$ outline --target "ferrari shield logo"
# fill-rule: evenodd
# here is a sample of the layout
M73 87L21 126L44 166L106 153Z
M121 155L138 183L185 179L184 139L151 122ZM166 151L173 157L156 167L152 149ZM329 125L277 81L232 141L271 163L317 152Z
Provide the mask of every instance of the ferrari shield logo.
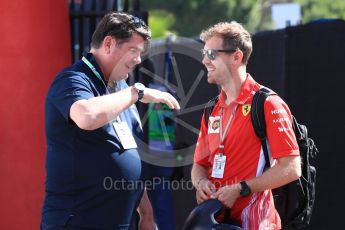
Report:
M246 104L242 105L242 112L244 116L247 116L251 110L251 105L249 104Z

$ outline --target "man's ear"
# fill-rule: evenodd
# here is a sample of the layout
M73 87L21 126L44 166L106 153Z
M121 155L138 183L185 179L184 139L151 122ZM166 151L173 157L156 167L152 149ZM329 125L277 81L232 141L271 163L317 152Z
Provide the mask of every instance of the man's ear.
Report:
M239 50L236 50L233 57L234 57L234 61L239 64L242 63L243 57L243 53L242 51L238 49Z
M103 41L103 49L105 50L106 54L109 54L111 50L111 46L115 46L116 45L116 41L113 37L109 36L106 36Z

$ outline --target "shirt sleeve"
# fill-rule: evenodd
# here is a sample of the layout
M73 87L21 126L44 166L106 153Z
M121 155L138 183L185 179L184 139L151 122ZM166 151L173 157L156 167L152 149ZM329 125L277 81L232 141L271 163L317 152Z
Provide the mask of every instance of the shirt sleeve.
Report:
M198 139L195 150L194 159L194 163L196 163L200 165L209 166L210 166L209 157L210 157L210 153L208 141L208 127L205 121L205 114L203 114L201 121L201 126Z
M292 116L289 108L285 102L278 96L270 96L266 99L264 107L266 124L267 139L270 146L271 154L274 159L288 156L299 155L299 148L296 139L294 131L292 125Z
M48 95L52 103L63 116L67 120L69 119L69 115L72 104L79 100L87 99L91 98L95 96L92 90L90 83L83 76L76 74L70 73L66 73L56 78L51 87Z

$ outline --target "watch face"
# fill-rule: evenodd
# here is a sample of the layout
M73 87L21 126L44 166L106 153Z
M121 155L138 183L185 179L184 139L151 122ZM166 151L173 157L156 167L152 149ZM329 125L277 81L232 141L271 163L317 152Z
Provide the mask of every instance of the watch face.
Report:
M144 94L144 89L146 88L143 84L139 83L135 83L134 86L135 90L136 89L138 93L138 100L141 100L143 98Z
M144 90L146 87L141 83L135 83L134 86L137 90Z
M243 189L242 189L240 193L242 197L243 195L244 197L249 195L250 193L250 191L245 188Z

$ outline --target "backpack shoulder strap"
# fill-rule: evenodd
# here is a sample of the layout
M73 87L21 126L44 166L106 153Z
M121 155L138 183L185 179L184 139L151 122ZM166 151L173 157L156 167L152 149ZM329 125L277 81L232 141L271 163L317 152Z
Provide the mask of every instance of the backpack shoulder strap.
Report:
M219 95L213 98L209 101L208 102L205 107L204 110L204 117L207 128L208 126L208 122L210 115L212 112L215 105L218 101L219 97Z
M266 141L266 126L264 108L264 104L267 97L272 95L276 95L276 93L270 89L266 87L262 88L256 92L253 98L251 106L251 119L254 130L256 134L260 139L262 143L265 159L266 165L265 163L265 168L271 167L270 166L268 152Z

